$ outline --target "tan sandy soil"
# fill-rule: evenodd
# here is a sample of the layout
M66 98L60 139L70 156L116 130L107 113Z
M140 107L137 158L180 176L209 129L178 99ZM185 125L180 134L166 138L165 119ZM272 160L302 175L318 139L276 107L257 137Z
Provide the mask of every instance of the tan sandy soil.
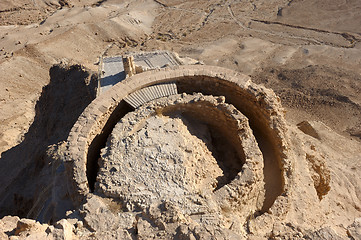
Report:
M361 102L361 2L357 0L327 0L323 1L303 0L288 0L232 1L212 0L208 1L154 0L125 1L117 0L90 1L80 0L51 0L19 1L1 0L0 8L0 153L8 152L22 142L36 115L48 114L46 110L35 112L35 106L41 95L43 89L50 81L49 71L52 65L60 63L80 64L94 72L98 71L99 57L121 54L130 51L163 49L178 52L181 57L190 57L211 65L226 67L251 76L254 81L274 90L281 99L286 111L286 119L293 125L306 120L322 121L328 128L321 124L318 129L327 135L318 145L331 155L325 158L331 170L332 181L330 192L322 207L330 209L328 217L331 225L342 229L350 224L354 218L361 216L360 170ZM75 93L65 89L61 98L70 99ZM50 143L43 139L35 140L32 145ZM72 111L58 112L56 119ZM39 124L37 133L44 131L44 126ZM52 128L48 126L47 131L51 136ZM68 118L76 119L75 115Z
M309 76L317 77L317 84L325 89L313 88L311 95L315 93L321 102L326 98L328 103L337 113L335 117L330 111L321 112L328 106L320 107L318 103L300 103L301 109L313 115L323 115L316 118L328 122L333 118L344 123L335 125L337 131L344 131L350 128L356 136L359 130L359 100L360 49L359 5L357 1L352 2L338 1L315 4L310 1L262 1L257 3L247 2L189 1L185 2L177 1L132 1L128 2L118 1L83 2L79 1L5 1L0 4L1 14L14 13L6 16L0 23L1 45L0 67L2 74L0 100L2 115L0 150L3 151L19 142L32 120L33 107L43 87L48 81L47 73L50 65L61 61L78 63L97 71L97 58L104 53L110 55L132 50L170 49L178 52L182 56L188 56L201 60L206 64L223 66L254 75L268 87L276 89L280 83L276 81L266 81L271 70L275 67L275 73L287 71L287 78L311 81ZM305 91L281 84L283 92L292 91L287 98L283 97L284 105L293 109L300 109L295 104L295 95L305 95ZM43 21L30 19L28 9L46 10ZM346 105L345 109L337 104Z

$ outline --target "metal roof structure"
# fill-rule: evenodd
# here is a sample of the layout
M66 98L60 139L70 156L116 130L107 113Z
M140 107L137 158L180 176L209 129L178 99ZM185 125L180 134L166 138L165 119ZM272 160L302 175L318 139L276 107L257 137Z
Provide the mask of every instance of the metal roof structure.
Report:
M99 80L98 91L98 95L99 95L105 92L110 88L119 82L125 79L127 76L124 70L123 60L123 56L114 56L112 57L106 57L102 58L101 65L101 75ZM178 57L174 53L167 51L156 51L152 52L142 52L132 53L126 54L133 56L135 65L141 67L144 71L172 66L182 65L182 64Z

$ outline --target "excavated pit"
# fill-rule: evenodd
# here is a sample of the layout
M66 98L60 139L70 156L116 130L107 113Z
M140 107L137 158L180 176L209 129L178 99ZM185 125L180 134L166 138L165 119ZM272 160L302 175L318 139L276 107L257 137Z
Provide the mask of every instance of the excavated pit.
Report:
M115 109L113 114L109 118L101 133L95 137L91 144L90 143L89 149L87 155L87 159L89 159L86 164L86 174L89 187L91 192L93 192L97 174L99 167L97 161L100 155L100 150L105 147L107 139L115 125L118 121L120 119L126 114L134 109L129 106L125 101L121 101Z
M248 117L250 125L259 147L263 155L265 168L264 166L265 189L266 195L261 212L266 212L272 205L278 196L280 196L284 190L283 169L280 163L284 157L284 153L282 153L282 144L277 136L267 123L269 115L264 108L266 104L261 101L257 102L252 92L246 92L239 89L235 88L231 82L220 82L206 76L198 77L191 76L185 82L183 79L176 81L179 92L190 94L197 92L211 95L226 96L225 101L234 106ZM129 105L122 101L116 108L110 116L103 130L93 141L89 147L88 153L87 170L87 177L90 190L93 191L98 167L97 163L100 156L100 149L104 147L106 140L117 121L127 113L133 110ZM246 103L251 102L251 104Z

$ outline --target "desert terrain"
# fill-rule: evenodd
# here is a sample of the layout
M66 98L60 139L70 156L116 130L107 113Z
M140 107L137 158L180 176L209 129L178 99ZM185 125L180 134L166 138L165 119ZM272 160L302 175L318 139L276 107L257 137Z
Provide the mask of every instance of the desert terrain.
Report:
M261 222L242 236L251 239L358 239L361 235L361 17L361 2L357 0L327 0L323 1L301 0L190 1L172 0L103 0L99 1L69 0L1 0L0 7L0 182L0 218L6 217L0 223L1 237L9 237L19 220L8 216L38 220L37 231L44 233L49 224L60 230L69 227L62 219L70 217L66 210L73 211L71 201L67 199L58 200L64 207L50 217L39 216L37 209L51 194L64 173L58 173L59 162L52 160L66 148L64 144L74 124L87 106L96 98L97 75L101 57L120 55L130 52L164 50L176 52L182 58L192 58L205 65L223 67L239 72L250 77L253 82L273 90L280 99L288 126L290 139L296 159L306 156L304 161L294 161L295 179L293 198L286 220L274 224L270 231L261 229ZM306 184L315 185L316 190L307 190ZM75 222L79 229L83 227L79 222ZM82 235L73 231L75 238ZM14 232L21 237L21 231Z

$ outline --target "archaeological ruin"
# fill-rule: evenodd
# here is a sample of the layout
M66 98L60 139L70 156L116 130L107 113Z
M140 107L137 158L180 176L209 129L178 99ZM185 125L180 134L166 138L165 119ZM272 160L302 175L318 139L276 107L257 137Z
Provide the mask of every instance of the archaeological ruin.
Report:
M198 224L200 235L208 226L223 236L233 235L243 236L246 232L245 225L251 218L272 225L275 220L284 216L289 207L287 201L292 179L292 156L288 150L289 145L286 134L286 126L279 98L270 90L252 83L249 77L231 70L212 66L198 65L187 65L142 72L126 78L98 96L85 110L71 130L64 155L68 178L70 196L74 203L88 210L85 220L100 214L92 207L106 201L118 204L123 213L113 214L116 222L122 222L123 229L132 228L133 220L140 214L153 208L154 214L161 218L174 218L166 227L176 228ZM97 232L108 226L109 222L95 221L88 221L89 226ZM155 236L165 230L155 222L151 232ZM136 234L145 234L139 228Z
M359 223L351 217L346 228L339 224L342 220L329 215L328 199L331 191L336 192L331 186L331 172L326 161L329 156L340 159L344 157L343 153L329 148L323 148L322 143L326 141L330 144L341 136L331 133L326 126L317 122L304 121L294 127L285 121L285 112L280 99L273 91L253 82L251 77L229 69L207 65L189 58L185 59L169 51L131 53L121 56L104 57L99 60L99 73L89 72L81 66L56 65L49 71L53 81L45 91L36 108L48 114L39 114L32 129L22 145L5 154L5 160L14 165L16 161L24 163L21 168L10 168L5 175L15 176L3 180L2 220L3 232L1 236L33 236L66 239L78 238L83 239L246 239L337 239L338 235L357 236ZM34 139L55 135L41 148L33 148ZM34 190L24 183L29 176L36 178ZM62 109L71 109L74 113L63 114L58 108L59 102ZM33 151L34 160L21 153ZM46 125L49 133L38 132ZM25 197L18 195L17 188L22 189ZM340 227L327 227L329 221ZM15 212L24 218L9 216Z

